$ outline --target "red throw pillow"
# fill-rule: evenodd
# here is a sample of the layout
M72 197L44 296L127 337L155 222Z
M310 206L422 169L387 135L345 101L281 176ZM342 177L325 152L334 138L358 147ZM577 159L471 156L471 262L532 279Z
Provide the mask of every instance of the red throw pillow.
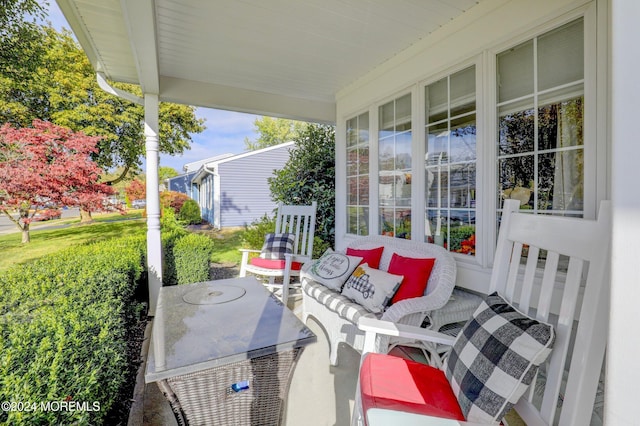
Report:
M364 258L360 263L361 264L367 263L370 267L375 269L379 269L380 260L384 249L384 246L372 249L359 249L347 248L346 255L351 256L356 256Z
M405 299L413 298L423 296L432 270L435 263L435 258L412 258L401 256L394 252L389 265L388 272L397 275L403 275L404 279L401 283L400 287L392 299L392 304Z

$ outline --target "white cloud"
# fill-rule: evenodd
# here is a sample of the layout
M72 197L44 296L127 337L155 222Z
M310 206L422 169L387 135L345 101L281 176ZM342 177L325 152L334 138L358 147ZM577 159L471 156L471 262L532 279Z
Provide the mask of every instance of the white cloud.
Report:
M206 119L205 125L207 128L203 133L192 135L191 149L179 156L161 155L160 165L172 167L181 173L184 164L227 153L237 154L246 150L244 141L247 136L251 140L255 140L258 136L254 129L253 121L260 116L228 111L203 108L197 108L196 113L197 117Z

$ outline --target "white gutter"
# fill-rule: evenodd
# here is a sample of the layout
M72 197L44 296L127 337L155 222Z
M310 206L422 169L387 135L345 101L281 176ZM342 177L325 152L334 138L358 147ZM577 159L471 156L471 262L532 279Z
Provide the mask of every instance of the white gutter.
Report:
M98 71L96 74L97 81L100 88L109 93L120 98L122 98L139 105L144 106L144 99L126 91L112 87L107 81L105 76L103 72Z

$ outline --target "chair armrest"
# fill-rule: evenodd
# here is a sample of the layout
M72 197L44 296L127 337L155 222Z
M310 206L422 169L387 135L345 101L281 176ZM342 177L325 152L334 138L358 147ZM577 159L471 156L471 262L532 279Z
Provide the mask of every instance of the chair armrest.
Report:
M410 340L417 340L452 346L455 339L455 337L424 328L402 324L366 317L359 318L358 329L365 331L365 339L363 351L363 355L367 352L376 352L375 344L375 340L376 335L380 334L397 337Z
M392 322L400 322L405 316L418 313L422 313L426 314L435 310L442 308L448 300L448 298L444 303L440 300L433 298L429 295L402 300L393 304L388 308L385 311L381 319Z
M238 250L242 253L240 268L240 271L239 276L242 277L246 276L246 268L249 262L249 254L252 253L259 253L262 251L253 249L246 249L242 248Z
M240 248L239 251L243 253L247 252L248 253L260 253L261 251L262 250L250 249Z
M309 256L306 256L298 254L285 253L284 256L285 256L285 260L289 258L291 258L292 262L306 263L312 260Z

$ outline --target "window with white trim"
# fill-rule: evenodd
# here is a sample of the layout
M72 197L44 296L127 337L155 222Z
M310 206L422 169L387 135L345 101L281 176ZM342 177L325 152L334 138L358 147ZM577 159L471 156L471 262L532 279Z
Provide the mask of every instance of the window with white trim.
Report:
M379 163L378 174L379 196L379 234L411 239L411 190L412 172L411 168L412 156L412 125L411 94L407 94L379 107L378 140L378 159Z
M521 200L521 208L540 213L582 216L584 211L584 184L585 180L584 159L584 24L581 18L525 42L497 55L497 115L498 119L497 158L498 210L506 197Z
M425 240L445 247L454 252L475 256L476 220L476 102L475 65L441 79L425 87L425 136L426 140L425 171L425 206L426 218Z
M347 120L346 141L347 181L347 232L356 235L369 235L369 113L367 112Z

